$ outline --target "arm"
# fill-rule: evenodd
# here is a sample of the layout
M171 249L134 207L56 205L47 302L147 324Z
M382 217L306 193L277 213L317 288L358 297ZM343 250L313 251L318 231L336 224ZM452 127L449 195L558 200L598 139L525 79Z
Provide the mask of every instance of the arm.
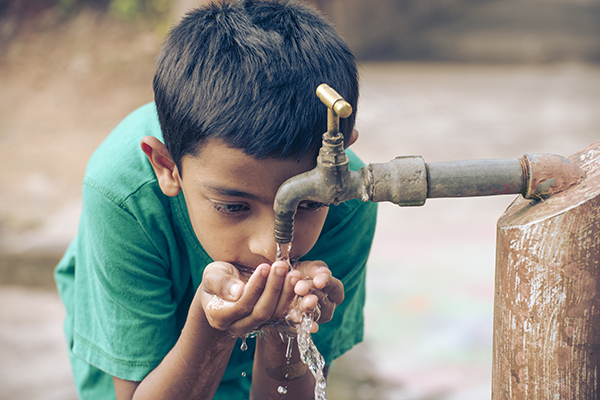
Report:
M287 266L261 264L254 272L245 284L240 278L239 271L231 265L217 262L209 265L205 270L201 285L192 302L186 323L178 341L156 369L140 382L132 382L113 378L117 400L144 399L179 399L212 398L220 382L228 362L236 337L240 337L270 321L274 315L282 315L294 296L294 285L299 279L299 273L287 273Z
M273 328L266 328L257 339L257 346L253 370L253 377L250 400L275 399L283 398L278 391L279 386L286 388L288 395L285 399L310 399L314 398L315 379L305 364L301 361L296 340L291 343L292 351L290 359L286 359L287 343L283 341L278 332Z
M157 368L152 371L142 382L133 382L114 378L115 390L118 400L141 399L167 399L212 398L220 382L228 361L236 339L226 332L217 330L211 327L207 320L202 308L195 299L191 306L187 322L177 343Z

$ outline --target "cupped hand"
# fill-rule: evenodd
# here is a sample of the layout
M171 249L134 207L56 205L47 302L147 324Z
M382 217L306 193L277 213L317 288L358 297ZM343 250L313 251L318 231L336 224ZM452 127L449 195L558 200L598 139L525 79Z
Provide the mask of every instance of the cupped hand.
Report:
M344 290L342 282L333 276L330 270L324 262L320 261L302 261L294 264L294 269L302 274L303 279L297 282L294 287L294 292L297 296L286 318L294 323L300 322L303 313L307 312L313 314L314 321L311 328L311 332L316 332L318 329L318 323L324 323L330 321L337 305L341 303L344 299Z
M209 323L213 328L223 331L227 331L233 336L240 337L273 321L283 319L296 294L294 288L301 279L303 274L299 271L289 271L286 262L277 261L271 265L267 264L260 264L249 277L244 275L232 264L224 262L213 262L206 267L203 276L202 282L198 291L203 310Z

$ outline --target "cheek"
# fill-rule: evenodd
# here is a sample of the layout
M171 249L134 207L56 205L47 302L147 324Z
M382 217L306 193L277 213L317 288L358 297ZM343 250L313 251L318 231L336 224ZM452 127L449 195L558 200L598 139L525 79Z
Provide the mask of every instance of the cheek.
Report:
M194 207L188 207L188 211L190 218L193 230L198 240L204 249L213 260L222 260L225 254L229 252L231 247L235 247L235 237L229 231L215 212L212 206L198 206Z
M321 210L309 213L301 218L297 218L295 222L295 230L292 248L292 252L298 255L298 257L305 255L315 244L323 227L329 209L327 208Z

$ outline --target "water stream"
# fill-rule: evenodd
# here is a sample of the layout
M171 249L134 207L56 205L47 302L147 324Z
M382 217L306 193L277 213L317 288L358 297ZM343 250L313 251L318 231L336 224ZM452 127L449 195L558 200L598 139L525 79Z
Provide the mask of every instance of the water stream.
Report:
M312 340L310 330L315 317L320 316L320 310L317 305L314 312L304 312L300 323L294 323L288 319L288 323L296 328L297 335L298 347L301 357L302 362L306 364L316 380L315 389L315 400L326 400L326 381L323 372L325 361ZM291 249L291 243L282 245L278 244L277 250L277 260L285 261L292 268L289 256ZM291 345L294 339L288 336L288 345L286 353L286 358L291 358ZM278 391L281 394L287 394L287 388L279 386ZM293 307L298 304L299 299L297 297L292 304Z

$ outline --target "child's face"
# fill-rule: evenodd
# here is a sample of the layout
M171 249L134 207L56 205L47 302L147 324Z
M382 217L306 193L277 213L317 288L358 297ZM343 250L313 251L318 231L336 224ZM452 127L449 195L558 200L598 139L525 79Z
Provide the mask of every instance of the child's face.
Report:
M311 157L305 157L301 161L268 159L258 160L238 149L231 148L219 140L211 140L203 144L198 154L194 156L185 156L182 160L182 173L180 177L180 185L185 197L192 225L198 240L213 260L229 262L237 266L254 269L261 263L273 263L276 258L276 244L273 236L275 215L273 209L273 205L276 193L281 184L289 178L312 169L316 160ZM291 255L291 259L296 259L307 253L317 241L329 209L321 203L303 202L299 206L295 219L295 232Z

